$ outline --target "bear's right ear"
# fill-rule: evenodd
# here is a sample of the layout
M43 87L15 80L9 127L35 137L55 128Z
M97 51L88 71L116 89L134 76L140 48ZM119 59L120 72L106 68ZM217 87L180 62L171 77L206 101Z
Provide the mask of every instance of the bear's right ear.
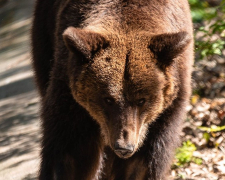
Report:
M91 59L95 53L99 50L103 48L105 48L109 45L109 41L106 40L103 36L98 33L90 31L83 29L76 28L72 27L68 27L64 32L63 34L63 38L65 43L67 47L70 51L75 53L78 52L82 53L87 59Z

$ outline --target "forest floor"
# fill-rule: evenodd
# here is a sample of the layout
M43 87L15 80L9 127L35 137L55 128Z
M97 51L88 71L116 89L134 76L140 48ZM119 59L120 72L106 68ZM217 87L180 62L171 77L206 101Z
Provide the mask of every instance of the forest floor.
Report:
M0 22L0 45L0 122L0 180L33 180L37 179L37 174L40 161L39 157L40 149L40 140L39 99L33 81L33 74L31 69L30 58L29 32L31 21L31 15L33 4L33 0L23 0L19 1L9 0L4 0L5 4L0 2L0 17L4 17ZM190 105L188 107L188 116L184 124L184 128L181 135L183 142L190 141L192 150L188 157L191 156L189 160L186 159L180 166L175 159L171 172L171 176L176 180L225 180L225 130L218 131L218 127L225 126L225 58L217 57L210 61L196 61L193 73L193 94Z
M185 179L216 180L225 180L225 131L223 129L225 125L225 58L217 56L210 61L206 60L197 61L194 66L192 86L193 86L193 93L190 104L188 108L188 116L184 124L183 132L181 134L183 142L191 141L197 149L193 153L192 160L182 166L175 167L172 171L172 174L179 179Z

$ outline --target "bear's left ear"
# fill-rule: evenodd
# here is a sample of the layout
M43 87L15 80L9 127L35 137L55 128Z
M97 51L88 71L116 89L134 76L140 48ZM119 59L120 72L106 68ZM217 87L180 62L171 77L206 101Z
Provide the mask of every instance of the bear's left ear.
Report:
M186 32L177 32L179 33L165 34L157 35L153 37L152 38L150 42L149 48L154 54L158 61L162 64L166 66L170 65L173 59L177 57L178 55L184 51L186 46L188 45L191 40L191 39L190 35Z
M74 53L78 52L84 55L86 59L91 59L96 52L102 48L106 48L109 44L109 43L103 36L98 33L90 31L83 29L76 28L72 27L68 27L64 32L63 34L63 38L66 45L69 50Z

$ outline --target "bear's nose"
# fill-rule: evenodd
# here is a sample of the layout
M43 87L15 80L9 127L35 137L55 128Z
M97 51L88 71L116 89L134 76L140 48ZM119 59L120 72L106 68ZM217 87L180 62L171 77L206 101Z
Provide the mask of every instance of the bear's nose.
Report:
M133 153L134 149L134 146L133 145L129 145L129 144L126 146L120 146L119 143L116 142L114 146L116 152L121 154L123 156Z

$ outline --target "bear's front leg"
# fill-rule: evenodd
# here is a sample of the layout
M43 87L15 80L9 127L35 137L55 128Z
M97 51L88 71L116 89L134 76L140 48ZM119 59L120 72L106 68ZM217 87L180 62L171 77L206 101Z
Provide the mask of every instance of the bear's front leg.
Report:
M42 157L39 180L96 180L100 175L100 171L102 159L103 144L99 126L88 114L84 109L77 104L69 93L64 93L69 91L63 82L54 82L49 86L48 93L43 100L42 105L42 126L43 134L41 159ZM63 90L63 93L56 88L50 88L54 85L56 85L59 83Z
M101 169L103 157L102 156L101 149L89 146L89 152L80 147L80 151L78 150L74 150L74 153L69 151L68 152L64 151L65 152L54 150L51 155L47 155L48 152L42 151L42 161L39 180L80 180L78 179L86 180L98 180L101 175Z
M169 180L169 173L176 149L180 143L180 133L182 128L181 124L184 118L186 111L185 109L186 105L186 101L181 98L177 98L174 102L172 106L165 111L158 119L149 126L149 131L145 143L144 148L147 154L146 158L148 162L148 178L152 180Z
M89 148L89 152L85 150L81 147L80 150L74 150L74 153L72 152L66 154L56 161L56 163L54 166L54 176L56 180L77 180L81 179L86 180L99 180L99 177L101 177L101 169L103 158L101 151L102 150L90 145L88 148Z

